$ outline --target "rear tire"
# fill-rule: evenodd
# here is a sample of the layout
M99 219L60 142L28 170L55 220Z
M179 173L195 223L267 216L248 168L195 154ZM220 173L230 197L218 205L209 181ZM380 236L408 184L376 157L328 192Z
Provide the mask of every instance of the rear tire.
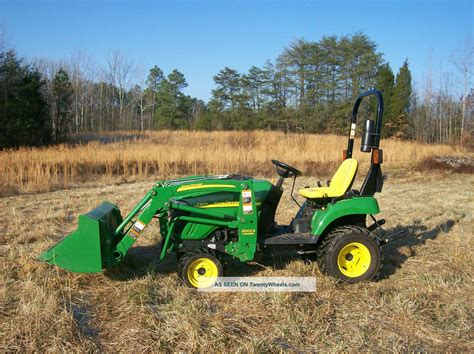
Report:
M206 288L212 286L219 277L222 277L223 273L223 267L218 258L206 250L198 250L186 253L180 258L178 266L178 274L180 278L187 287L199 289L200 288Z
M320 269L323 273L331 276L345 283L355 283L366 280L371 280L377 277L380 271L382 262L382 253L380 243L373 237L372 237L367 229L363 227L350 225L335 228L325 236L318 248L318 261Z

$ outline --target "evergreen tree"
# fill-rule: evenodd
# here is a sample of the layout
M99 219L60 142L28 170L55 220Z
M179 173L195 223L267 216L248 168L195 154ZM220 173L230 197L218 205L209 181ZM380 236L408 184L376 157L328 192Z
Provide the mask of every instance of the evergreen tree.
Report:
M44 82L40 73L35 69L23 63L16 55L15 51L9 51L5 52L0 52L0 148L21 146L22 145L40 145L49 142L50 134L48 122L48 108L46 100L44 96Z
M390 127L392 120L393 122L392 107L392 99L394 88L394 82L395 78L393 73L388 63L387 63L380 66L377 74L375 87L382 92L384 100L383 128L382 133L384 137L390 136L393 133ZM376 101L372 101L374 102L373 110L375 110Z
M284 109L290 105L291 95L295 92L294 85L295 87L295 82L292 77L289 69L284 61L283 62L280 56L277 60L274 70L272 81L274 88L276 94L274 103L276 108L280 110L283 114Z
M71 120L71 116L70 114L72 106L73 90L67 72L61 68L55 75L52 82L52 101L52 112L55 142L57 143L61 141L67 131L68 131Z
M336 36L331 36L329 37L323 37L320 43L321 51L321 59L319 65L319 69L321 73L321 85L322 91L319 93L328 104L334 104L337 100L340 89L341 83L340 77L342 73L340 69L342 66L342 60L340 44Z
M255 66L252 66L247 74L243 75L242 80L242 85L247 93L247 97L250 97L251 106L254 111L258 111L262 106L264 102L262 91L264 91L264 87L266 80L265 71Z
M250 129L256 125L252 118L251 110L252 90L251 85L255 85L256 80L243 76L235 70L227 67L217 73L213 78L217 87L212 90L212 97L209 103L209 107L213 113L212 115L216 126L220 129Z
M150 69L146 84L149 89L155 92L157 92L159 88L160 84L164 78L164 76L163 72L160 68L155 65L154 67Z
M183 94L182 90L188 85L183 74L175 69L164 79L160 83L157 97L158 107L155 116L156 128L168 129L183 128L188 127L186 120L189 117L186 108L189 98Z
M217 88L212 90L212 96L210 104L216 111L234 111L238 106L241 95L241 75L236 70L226 67L224 69L220 70L218 74L213 77L215 83Z
M279 100L279 85L278 81L276 77L276 70L275 66L271 61L267 61L264 66L262 70L262 79L263 83L261 91L261 96L265 98L262 99L265 101L264 107L269 110L273 111L277 110L277 103Z
M160 68L155 65L154 67L150 69L149 74L147 78L146 85L147 86L146 91L146 95L148 98L150 103L151 117L152 117L151 121L152 123L155 116L157 101L157 97L159 90L161 84L164 78L163 72Z
M309 42L303 39L299 39L291 44L288 48L285 48L279 59L280 64L286 67L289 71L291 76L293 77L295 98L298 106L302 107L306 102L307 87L310 74L309 74L313 68L314 60L313 52L317 51L317 43Z
M350 38L350 49L348 53L349 57L345 60L349 62L348 73L351 81L352 93L352 100L363 91L367 90L374 85L374 81L378 68L382 61L382 55L376 52L377 46L369 37L362 33L357 33Z
M411 73L408 64L408 59L404 63L397 74L391 102L391 123L388 128L394 133L403 135L406 131L409 123L408 116L410 109L410 105L412 92Z

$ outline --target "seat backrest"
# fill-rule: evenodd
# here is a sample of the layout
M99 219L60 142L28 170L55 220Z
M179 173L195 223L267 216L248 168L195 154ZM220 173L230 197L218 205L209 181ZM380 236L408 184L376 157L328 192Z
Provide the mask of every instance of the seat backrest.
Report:
M358 162L354 159L350 158L343 161L343 162L336 172L331 180L329 187L331 191L331 195L338 197L344 195L351 186L354 180L358 167Z

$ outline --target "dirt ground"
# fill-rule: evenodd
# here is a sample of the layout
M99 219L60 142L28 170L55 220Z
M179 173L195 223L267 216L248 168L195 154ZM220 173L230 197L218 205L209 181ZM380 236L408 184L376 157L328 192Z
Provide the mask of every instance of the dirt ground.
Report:
M386 182L383 192L378 197L387 232L412 229L397 240L384 246L385 257L381 280L353 285L338 284L320 273L315 263L306 263L296 256L264 255L247 265L233 262L227 265L226 275L279 276L316 276L318 290L313 293L201 293L182 287L175 272L176 261L172 256L162 263L157 262L159 249L154 245L159 238L157 227L150 226L121 266L112 271L99 274L73 274L36 261L37 255L76 228L78 215L87 212L105 199L117 203L125 214L143 195L153 182L91 186L40 194L0 198L0 346L4 351L85 350L115 351L175 350L227 351L336 350L474 351L472 326L473 320L472 251L474 179L471 175L412 173ZM280 222L288 222L297 210L288 193L291 185L287 183L287 188L278 213ZM299 186L314 184L313 179L301 178Z

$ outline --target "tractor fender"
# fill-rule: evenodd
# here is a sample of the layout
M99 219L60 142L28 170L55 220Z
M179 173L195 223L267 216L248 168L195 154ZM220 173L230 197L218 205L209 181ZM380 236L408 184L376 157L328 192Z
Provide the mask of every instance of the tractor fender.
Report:
M380 212L379 206L377 200L373 197L355 197L338 201L334 203L329 203L325 209L317 210L314 214L311 221L311 233L316 236L321 236L328 227L331 224L338 219L351 215L376 214Z

